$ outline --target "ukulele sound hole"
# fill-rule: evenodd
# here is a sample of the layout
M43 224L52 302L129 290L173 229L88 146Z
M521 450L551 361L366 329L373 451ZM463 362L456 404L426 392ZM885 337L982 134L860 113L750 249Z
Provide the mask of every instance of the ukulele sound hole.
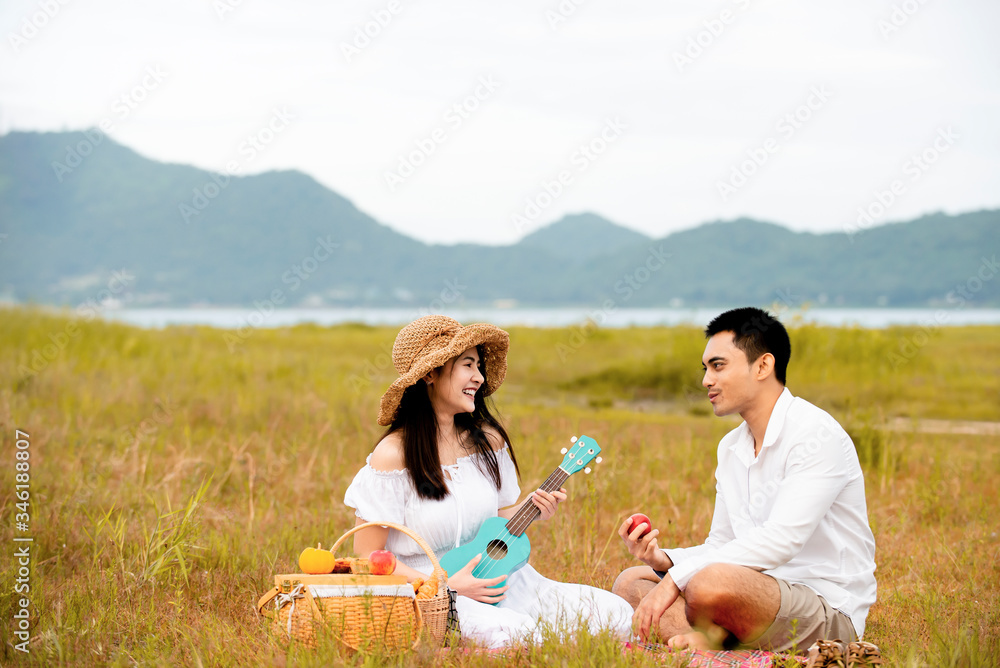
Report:
M496 560L501 560L507 556L508 549L506 544L502 540L496 539L489 542L486 549L487 556L491 559Z

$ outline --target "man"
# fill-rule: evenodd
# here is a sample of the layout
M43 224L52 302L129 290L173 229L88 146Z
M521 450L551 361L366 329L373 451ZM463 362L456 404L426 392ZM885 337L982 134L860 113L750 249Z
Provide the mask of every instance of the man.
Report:
M739 414L745 422L725 436L718 446L715 511L706 543L684 549L659 549L656 529L641 537L645 524L628 533L629 519L618 530L630 553L646 564L622 571L612 589L635 607L633 626L642 639L654 634L676 648L751 647L781 651L796 647L801 651L818 639L856 640L862 636L868 611L876 596L873 534L868 523L863 477L854 445L845 431L828 413L791 394L784 384L791 348L786 329L766 311L743 307L719 315L707 326L703 382L716 416Z

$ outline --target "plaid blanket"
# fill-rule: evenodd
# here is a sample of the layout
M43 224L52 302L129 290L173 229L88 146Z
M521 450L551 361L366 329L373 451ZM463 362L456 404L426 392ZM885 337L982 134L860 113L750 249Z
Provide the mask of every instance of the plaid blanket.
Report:
M760 650L743 650L721 651L693 650L674 650L664 645L649 643L625 643L625 649L640 650L663 655L664 659L680 655L688 659L687 667L692 668L773 668L783 665L786 660L794 658L798 663L805 663L801 658Z
M792 659L804 666L805 658L759 650L708 651L704 650L675 650L660 644L623 642L623 651L642 651L661 655L664 660L675 657L682 657L686 660L688 668L777 668L784 665L787 660ZM467 648L444 648L439 651L442 656L456 653L466 655L476 653L498 655L522 653L523 648L487 649Z

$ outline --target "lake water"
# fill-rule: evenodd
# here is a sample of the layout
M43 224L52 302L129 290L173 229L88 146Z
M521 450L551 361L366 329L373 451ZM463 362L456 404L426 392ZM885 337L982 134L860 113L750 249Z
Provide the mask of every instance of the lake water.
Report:
M401 326L427 313L416 309L396 308L357 308L277 309L267 312L251 308L185 308L181 309L105 309L101 315L106 319L124 322L144 328L160 328L172 325L205 325L228 329L247 327L280 327L304 323L313 323L326 326L350 322L378 325ZM581 307L541 308L485 308L454 309L443 312L462 323L488 322L502 326L523 325L541 327L561 327L584 323L589 317L606 328L687 324L702 327L725 308L648 308L616 309L611 312ZM893 325L950 326L972 324L1000 324L1000 309L931 308L889 309L816 308L806 310L786 309L776 312L783 323L807 322L839 326L859 326L865 328L882 328Z

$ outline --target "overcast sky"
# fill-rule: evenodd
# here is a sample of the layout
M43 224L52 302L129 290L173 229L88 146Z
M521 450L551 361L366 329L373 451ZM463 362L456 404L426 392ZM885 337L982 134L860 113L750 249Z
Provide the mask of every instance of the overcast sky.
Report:
M247 174L290 168L306 172L386 225L427 242L510 243L567 213L590 211L656 237L712 220L751 216L800 230L839 231L858 224L858 207L869 210L873 225L941 210L957 213L1000 205L1000 4L993 0L844 0L832 3L755 0L682 2L377 0L353 3L294 0L175 0L156 2L97 0L5 0L0 8L0 131L81 129L104 122L110 136L149 158Z

